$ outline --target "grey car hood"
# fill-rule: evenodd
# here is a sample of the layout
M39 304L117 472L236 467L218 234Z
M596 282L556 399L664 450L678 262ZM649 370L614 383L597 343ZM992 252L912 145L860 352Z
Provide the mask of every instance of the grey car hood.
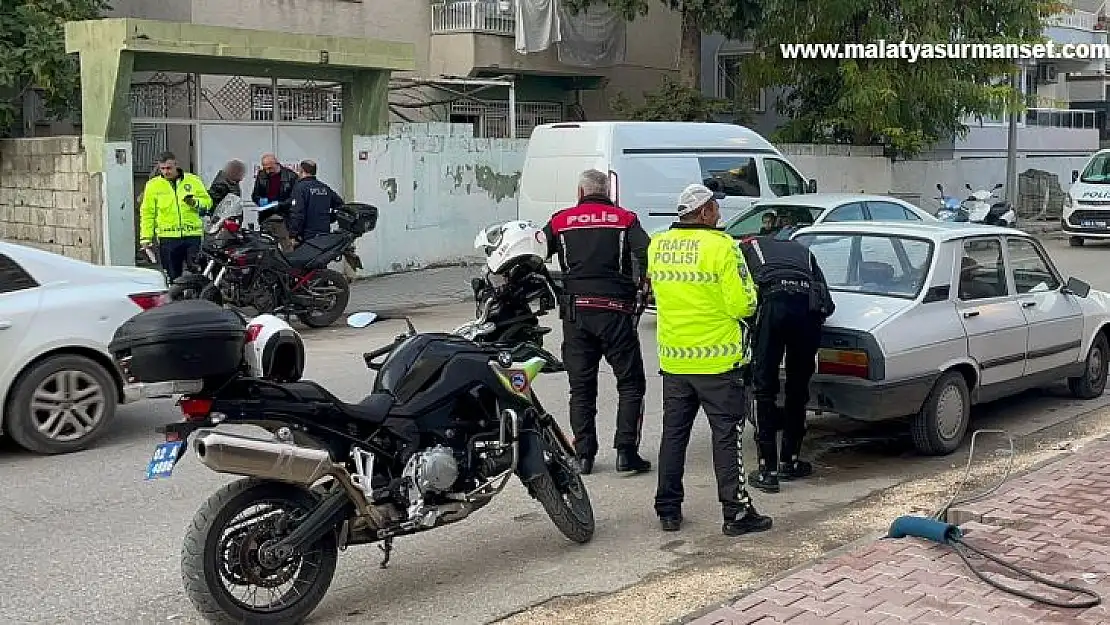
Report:
M868 332L883 322L914 304L913 300L885 296L838 291L831 291L835 306L835 312L825 321L825 326Z

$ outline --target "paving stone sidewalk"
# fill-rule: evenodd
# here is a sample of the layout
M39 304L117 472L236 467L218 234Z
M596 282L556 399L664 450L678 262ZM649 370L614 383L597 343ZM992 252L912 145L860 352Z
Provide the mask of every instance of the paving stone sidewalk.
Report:
M346 311L353 312L361 310L397 312L473 300L470 279L482 275L484 265L476 264L447 266L357 280L351 286L351 298Z
M877 624L882 623L1023 625L1029 623L1110 624L1110 468L1110 440L1103 440L1025 475L1016 476L992 495L949 512L949 521L960 525L966 542L1011 563L1051 579L1095 591L1103 597L1103 604L1089 609L1063 609L1040 604L997 590L977 578L950 547L915 538L883 539L789 575L729 606L691 621L688 625L850 624ZM972 555L971 562L1005 584L1069 603L1085 596L998 576L1005 570Z

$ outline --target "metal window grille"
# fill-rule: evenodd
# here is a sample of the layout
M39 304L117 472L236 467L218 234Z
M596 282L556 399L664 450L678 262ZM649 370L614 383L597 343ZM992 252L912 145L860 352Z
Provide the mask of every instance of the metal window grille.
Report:
M334 89L308 86L306 87L277 87L277 99L278 121L290 122L294 121L305 122L342 123L342 100L340 90ZM257 121L274 121L274 91L270 85L251 85L251 119Z
M720 54L717 59L717 74L716 97L744 104L753 111L762 112L766 110L766 94L764 89L760 89L752 94L744 91L741 79L741 65L744 54Z
M510 137L509 126L508 101L462 101L452 103L450 109L451 116L463 116L477 118L475 136L486 138L506 138ZM555 102L516 102L516 138L528 138L535 127L542 124L564 122L564 104Z

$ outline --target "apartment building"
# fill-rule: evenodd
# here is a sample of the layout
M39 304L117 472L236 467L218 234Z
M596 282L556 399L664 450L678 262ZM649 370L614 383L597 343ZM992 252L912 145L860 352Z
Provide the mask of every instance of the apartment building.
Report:
M1107 60L1068 60L1056 59L1031 62L1024 68L1019 87L1026 95L1028 109L1019 120L1019 151L1037 155L1085 155L1098 147L1099 134L1107 138L1107 115L1110 97L1110 76L1107 72ZM784 92L779 89L765 89L754 95L743 94L737 70L744 55L753 53L749 42L729 40L719 35L707 35L702 39L703 92L714 97L727 98L747 97L755 118L750 126L762 134L771 133L786 120L775 109L775 102ZM1107 43L1105 0L1067 0L1066 10L1045 20L1044 37L1057 43ZM939 142L934 152L952 154L964 158L989 157L1005 151L1007 146L1008 119L1000 118L966 119L969 130L965 137Z
M662 76L676 71L680 27L677 15L652 2L651 13L629 24L615 17L604 4L596 4L585 14L570 16L556 0L217 0L113 0L111 17L130 17L272 31L411 42L416 48L416 72L394 76L391 86L391 114L394 121L448 121L474 124L477 136L527 138L535 125L575 119L606 119L610 114L609 102L619 92L634 98L656 88ZM148 73L134 76L131 97L137 181L147 175L154 155L167 148L195 170L210 178L228 155L241 153L244 145L259 146L240 158L256 158L262 151L274 151L287 163L311 153L324 172L340 159L338 135L342 112L339 86L322 82L219 75L214 69L210 74Z

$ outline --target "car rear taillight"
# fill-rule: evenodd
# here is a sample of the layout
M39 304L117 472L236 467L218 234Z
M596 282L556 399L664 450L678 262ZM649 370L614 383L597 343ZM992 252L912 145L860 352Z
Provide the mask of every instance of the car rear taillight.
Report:
M129 298L144 311L163 305L168 301L168 296L166 292L158 292L156 293L142 293L129 295Z
M823 348L818 351L818 373L856 377L867 379L869 375L869 358L866 350L850 349L831 349Z
M263 326L259 324L252 324L247 328L246 335L246 343L253 343L257 338L261 332L263 328Z
M177 403L185 417L186 421L202 421L206 419L210 413L213 402L211 399L183 398Z

